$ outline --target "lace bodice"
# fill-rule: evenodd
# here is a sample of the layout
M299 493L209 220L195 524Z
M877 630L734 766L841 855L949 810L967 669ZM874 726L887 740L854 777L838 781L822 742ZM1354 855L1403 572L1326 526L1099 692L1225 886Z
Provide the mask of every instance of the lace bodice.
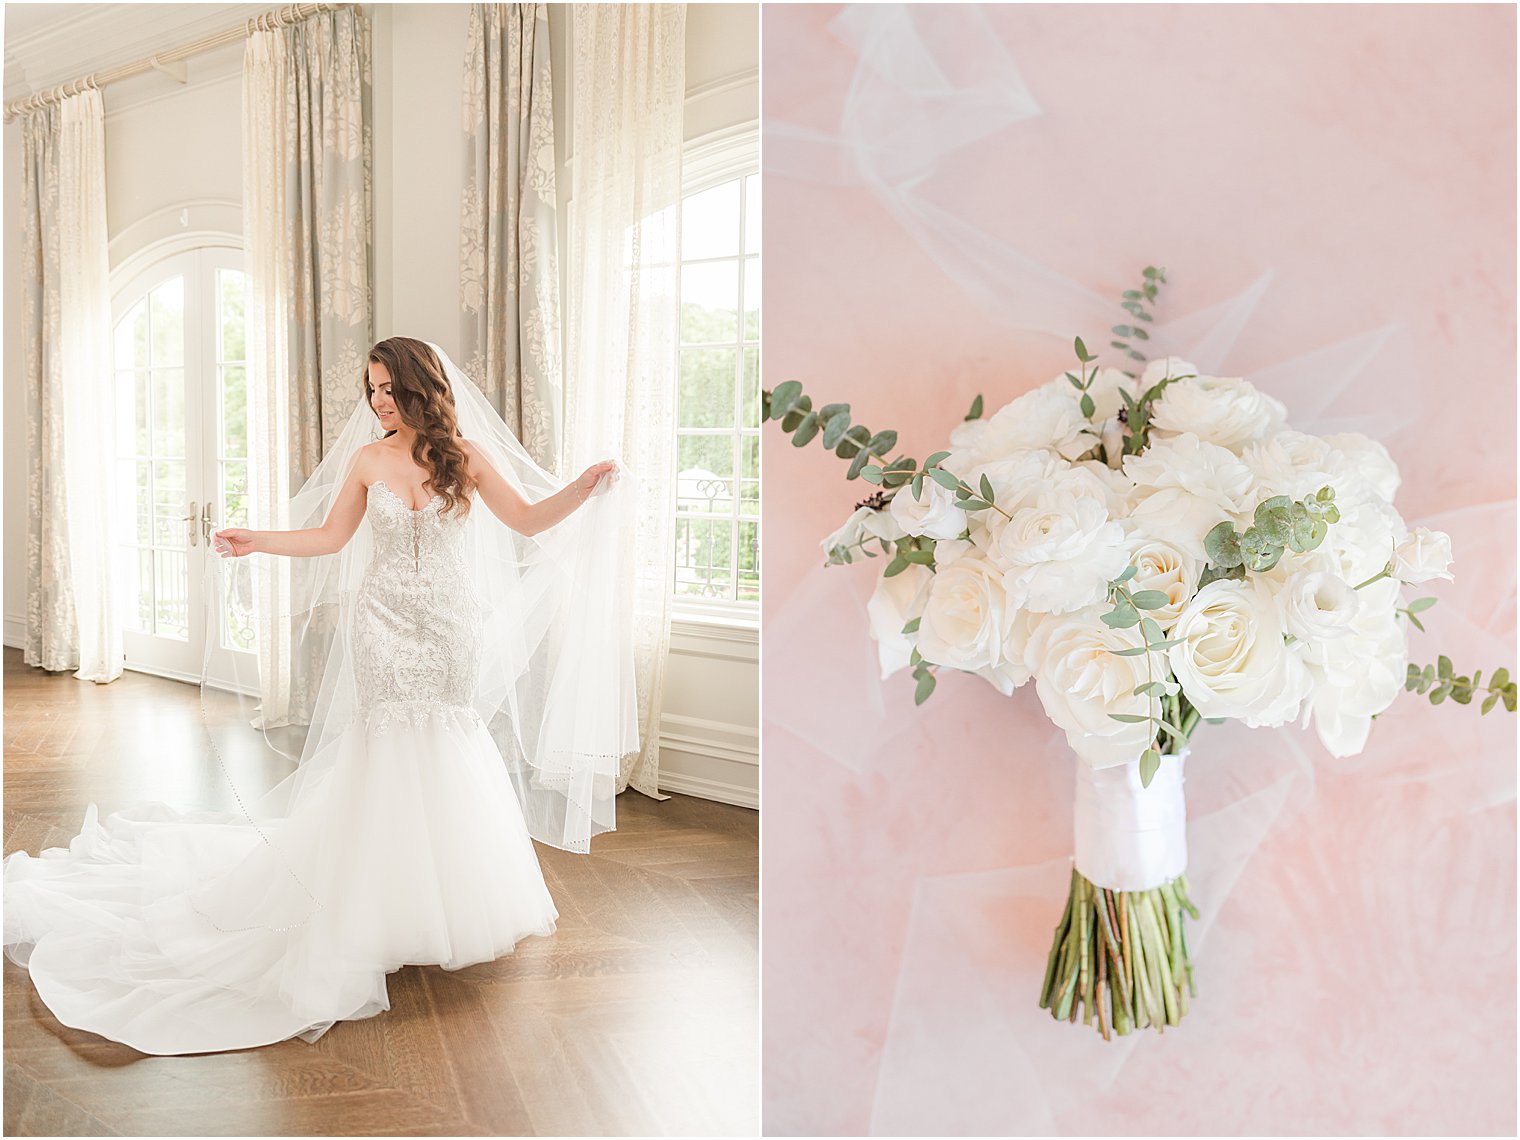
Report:
M363 713L384 706L403 706L418 715L471 705L476 688L479 656L477 604L464 560L465 517L439 513L443 500L437 496L414 511L380 480L368 487L366 514L373 533L373 554L356 598L353 633L355 677L359 707Z

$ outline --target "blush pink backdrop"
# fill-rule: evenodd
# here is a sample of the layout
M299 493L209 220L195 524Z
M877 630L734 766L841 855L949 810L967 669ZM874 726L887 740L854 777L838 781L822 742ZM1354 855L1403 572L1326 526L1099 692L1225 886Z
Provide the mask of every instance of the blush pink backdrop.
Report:
M1067 368L1071 332L1103 345L1118 295L1151 262L1169 266L1161 318L1199 316L1186 335L1213 329L1223 373L1282 383L1291 423L1325 431L1361 427L1387 445L1405 477L1396 502L1405 519L1452 533L1457 582L1433 584L1427 634L1410 635L1414 661L1450 654L1462 670L1515 667L1515 12L1502 6L1071 6L901 11L770 5L764 9L765 386L796 377L818 403L845 400L871 429L898 428L907 455L936 451L978 392L991 410ZM816 443L799 451L772 424L764 428L764 1114L767 1133L1507 1134L1516 1132L1515 717L1403 695L1376 723L1364 754L1337 762L1303 731L1202 728L1189 763L1191 877L1205 917L1197 926L1198 997L1180 1030L1104 1044L1091 1029L1056 1024L1034 1004L1051 932L1064 901L1071 850L1071 758L1029 686L1004 699L979 679L948 673L921 710L905 673L880 683L863 607L882 563L823 569L819 543L869 491ZM872 104L887 74L900 101Z

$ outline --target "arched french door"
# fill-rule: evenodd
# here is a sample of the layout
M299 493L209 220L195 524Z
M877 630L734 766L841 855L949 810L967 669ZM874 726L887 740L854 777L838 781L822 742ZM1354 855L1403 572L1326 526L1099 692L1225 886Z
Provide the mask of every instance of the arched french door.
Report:
M113 511L117 520L115 578L122 603L126 665L131 668L190 680L200 675L208 638L213 640L213 668L229 674L229 654L253 649L251 616L233 598L219 605L218 629L207 629L205 558L211 532L224 525L246 525L249 451L245 330L246 290L240 250L224 247L205 247L172 254L136 272L115 291L113 302L117 442Z

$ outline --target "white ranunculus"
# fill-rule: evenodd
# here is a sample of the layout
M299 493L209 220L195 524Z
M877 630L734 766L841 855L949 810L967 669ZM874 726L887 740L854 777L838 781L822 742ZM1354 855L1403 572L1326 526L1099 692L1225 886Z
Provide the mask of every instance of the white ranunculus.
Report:
M1323 442L1344 458L1346 465L1357 474L1373 493L1386 502L1391 504L1401 483L1401 476L1387 449L1380 443L1360 433L1348 432L1323 437ZM1337 493L1341 494L1341 487L1337 483Z
M965 513L971 541L987 553L994 548L997 536L1006 521L1006 515L1011 514L1027 501L1031 501L1041 488L1059 480L1071 469L1070 464L1051 451L1019 451L1005 458L974 464L958 453L947 458L942 465L979 491L983 475L992 486L998 509Z
M1360 601L1357 591L1339 575L1325 570L1306 569L1293 573L1275 593L1287 632L1299 640L1313 644L1350 636L1360 609Z
M956 539L966 530L966 513L956 506L953 494L931 479L924 479L921 489L921 498L915 498L910 485L903 485L891 499L890 514L905 534L938 539Z
M934 573L926 566L911 563L904 571L891 577L880 577L867 607L872 633L877 643L883 680L909 665L914 640L901 629L912 618L921 616Z
M1132 399L1137 399L1146 390L1141 380L1115 368L1100 368L1093 377L1087 392L1092 397L1094 404L1093 423L1100 424L1115 420L1119 413L1126 406L1120 392L1127 392ZM1058 382L1064 384L1068 383L1063 376Z
M958 539L938 540L934 545L933 554L936 568L943 568L952 564L961 557L974 552L976 548L972 542Z
M1016 453L1029 450L1049 450L1071 461L1094 447L1098 441L1089 422L1081 413L1078 393L1063 378L1058 384L1045 384L1022 395L994 413L980 430L958 428L952 439L957 460L967 467L1008 458Z
M1301 500L1333 482L1333 473L1336 463L1331 447L1322 438L1286 428L1267 438L1246 446L1241 453L1241 461L1251 472L1256 481L1260 500L1285 494L1294 500Z
M1133 593L1144 591L1160 591L1170 600L1166 606L1145 612L1165 630L1171 627L1185 605L1193 596L1201 570L1201 563L1178 545L1161 539L1148 537L1149 532L1144 532L1147 537L1141 537L1129 552L1129 564L1136 567L1137 572L1126 587Z
M1104 600L1108 582L1119 575L1128 563L1124 527L1110 518L1101 498L1055 484L1038 495L1034 502L1016 510L999 532L991 560L1004 570L1003 583L1012 606L1044 613L1069 613Z
M1256 506L1255 481L1249 469L1226 448L1202 441L1190 433L1155 442L1140 455L1125 457L1122 470L1134 485L1131 517L1142 532L1162 536L1202 563L1207 557L1203 539L1220 521L1247 522Z
M891 514L868 507L859 507L838 530L823 540L821 544L824 550L831 553L836 549L852 547L871 537L891 541L904 537L904 533Z
M1397 616L1398 582L1385 579L1359 591L1361 606L1348 637L1309 646L1304 660L1314 682L1304 709L1305 726L1311 721L1325 748L1338 758L1357 754L1365 745L1373 717L1386 709L1402 690L1408 661L1406 632Z
M1405 533L1405 525L1394 508L1377 497L1368 497L1358 506L1342 506L1338 497L1336 502L1341 516L1337 523L1329 524L1322 544L1313 552L1315 568L1329 568L1354 586L1378 574L1387 566L1399 536Z
M1133 693L1150 679L1146 658L1151 656L1150 671L1157 669L1156 655L1117 656L1114 651L1135 648L1142 644L1137 629L1113 630L1100 621L1107 606L1094 606L1071 614L1045 617L1036 625L1026 650L1026 660L1032 667L1037 692L1047 716L1066 732L1069 745L1092 767L1107 767L1135 761L1154 739L1154 724L1113 721L1111 714L1134 716L1158 715L1159 702Z
M1167 386L1153 406L1150 423L1152 438L1192 433L1202 440L1238 453L1246 445L1274 434L1284 423L1287 411L1281 402L1263 393L1244 379L1196 376L1177 380Z
M1013 614L996 568L979 556L965 555L934 574L921 617L917 643L920 654L931 663L972 672L983 669L999 669L1009 664L1012 648L1009 644Z
M1406 584L1418 584L1435 579L1453 580L1448 567L1453 563L1450 539L1445 533L1418 526L1399 543L1394 552L1392 577Z
M1203 717L1240 719L1252 727L1280 725L1296 715L1310 688L1310 678L1301 658L1302 647L1286 645L1281 619L1268 587L1256 579L1215 581L1203 588L1183 610L1168 636L1175 642L1167 651L1173 672L1190 701Z
M1143 393L1164 380L1198 375L1198 369L1190 362L1175 356L1168 356L1149 361L1139 377L1139 389Z

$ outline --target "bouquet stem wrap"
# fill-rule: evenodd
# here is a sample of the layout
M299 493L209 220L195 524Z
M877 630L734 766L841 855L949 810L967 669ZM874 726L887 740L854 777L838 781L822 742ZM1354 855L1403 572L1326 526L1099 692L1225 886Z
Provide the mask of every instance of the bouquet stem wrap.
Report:
M1090 883L1112 890L1143 891L1158 887L1182 874L1186 868L1186 815L1183 788L1183 754L1165 756L1149 787L1142 787L1137 763L1101 768L1077 762L1075 806L1075 866Z
M1196 919L1197 912L1187 895L1183 755L1165 756L1148 789L1141 786L1137 764L1098 769L1079 762L1075 808L1076 856L1067 906L1056 928L1039 1004L1058 1019L1094 1024L1105 1039L1138 1028L1178 1025L1195 991L1183 922L1184 911Z

